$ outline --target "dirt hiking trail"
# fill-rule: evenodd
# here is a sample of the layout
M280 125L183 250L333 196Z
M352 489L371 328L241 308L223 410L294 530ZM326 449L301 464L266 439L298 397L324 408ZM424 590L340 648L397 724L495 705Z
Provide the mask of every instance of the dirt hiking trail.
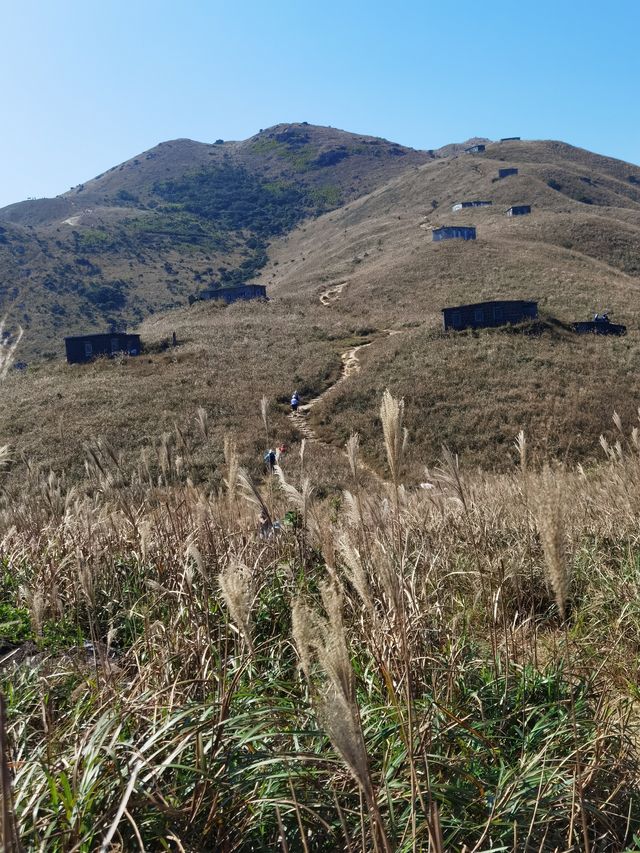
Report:
M297 412L290 413L289 417L295 429L308 441L320 445L330 452L335 452L339 448L320 439L309 423L309 416L313 408L331 394L346 381L360 372L361 367L358 354L361 350L372 345L382 338L378 337L374 340L351 347L341 354L342 366L340 376L337 381L318 396L299 406ZM359 464L364 469L376 480L381 483L385 480L369 465L360 457ZM403 334L403 330L383 329L382 334L388 337Z
M345 281L328 288L321 293L319 299L323 306L328 307L337 300L338 300L341 294L348 282Z
M360 372L360 363L357 355L360 350L370 346L373 342L368 342L348 348L341 356L342 363L341 374L337 381L317 397L311 399L308 403L300 405L296 413L291 413L289 417L296 429L309 441L316 442L334 451L334 447L320 440L313 429L309 426L308 417L311 410L333 392L350 377Z

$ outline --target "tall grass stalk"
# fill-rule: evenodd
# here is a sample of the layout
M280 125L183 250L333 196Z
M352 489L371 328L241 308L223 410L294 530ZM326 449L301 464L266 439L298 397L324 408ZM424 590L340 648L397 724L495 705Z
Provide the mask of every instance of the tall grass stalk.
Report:
M0 380L5 379L10 368L14 360L15 353L23 336L23 328L18 326L18 330L13 339L5 333L7 319L6 315L0 319Z

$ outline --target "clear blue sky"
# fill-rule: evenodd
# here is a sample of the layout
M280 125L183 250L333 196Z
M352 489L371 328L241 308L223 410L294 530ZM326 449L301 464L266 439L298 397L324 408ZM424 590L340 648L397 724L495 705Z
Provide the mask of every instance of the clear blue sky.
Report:
M55 195L166 139L188 137L203 141L246 138L261 129L282 121L305 121L381 136L415 147L431 148L473 136L555 138L636 163L640 162L639 48L640 4L637 0L616 0L604 4L569 0L445 2L410 0L404 3L349 0L308 3L303 0L102 0L0 0L0 77L2 84L0 150L0 206L31 196Z

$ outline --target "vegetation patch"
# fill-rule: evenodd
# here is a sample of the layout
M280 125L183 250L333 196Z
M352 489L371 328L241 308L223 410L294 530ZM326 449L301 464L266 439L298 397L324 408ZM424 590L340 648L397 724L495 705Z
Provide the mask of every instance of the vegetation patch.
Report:
M220 166L185 175L182 179L158 183L154 187L154 192L166 201L181 205L184 210L214 222L219 228L229 230L249 229L259 235L266 236L278 234L293 227L306 212L306 199L304 191L293 184L263 182L243 168L231 166Z

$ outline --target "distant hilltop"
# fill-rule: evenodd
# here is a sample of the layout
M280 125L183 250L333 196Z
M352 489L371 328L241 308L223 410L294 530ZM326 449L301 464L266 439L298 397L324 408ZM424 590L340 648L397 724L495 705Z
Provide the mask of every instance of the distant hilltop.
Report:
M327 242L289 264L286 270L274 267L282 241L309 223L344 212L348 260L379 257L373 221L360 220L363 209L375 209L369 217L416 217L416 225L433 225L435 216L470 198L494 203L484 212L530 207L553 212L590 209L591 219L564 241L632 271L636 262L634 211L640 203L640 170L634 166L553 141L535 142L513 138L495 142L479 136L423 152L380 138L299 122L272 126L243 141L196 142L185 138L164 142L51 199L28 200L0 209L0 274L4 283L0 311L10 314L8 321L25 329L18 360L61 353L64 336L135 326L150 315L185 305L191 296L216 284L231 286L246 284L277 285L284 280L293 293L314 281L316 260L344 241L345 233L331 234L330 221L321 227ZM603 224L593 216L618 221L616 240L603 240ZM538 245L555 240L567 229L549 224ZM359 238L351 247L350 225L358 221ZM395 250L392 241L384 254L387 262ZM403 274L394 268L392 273L402 284ZM499 174L511 176L493 184ZM623 218L612 212L625 209ZM544 227L536 215L536 228Z

